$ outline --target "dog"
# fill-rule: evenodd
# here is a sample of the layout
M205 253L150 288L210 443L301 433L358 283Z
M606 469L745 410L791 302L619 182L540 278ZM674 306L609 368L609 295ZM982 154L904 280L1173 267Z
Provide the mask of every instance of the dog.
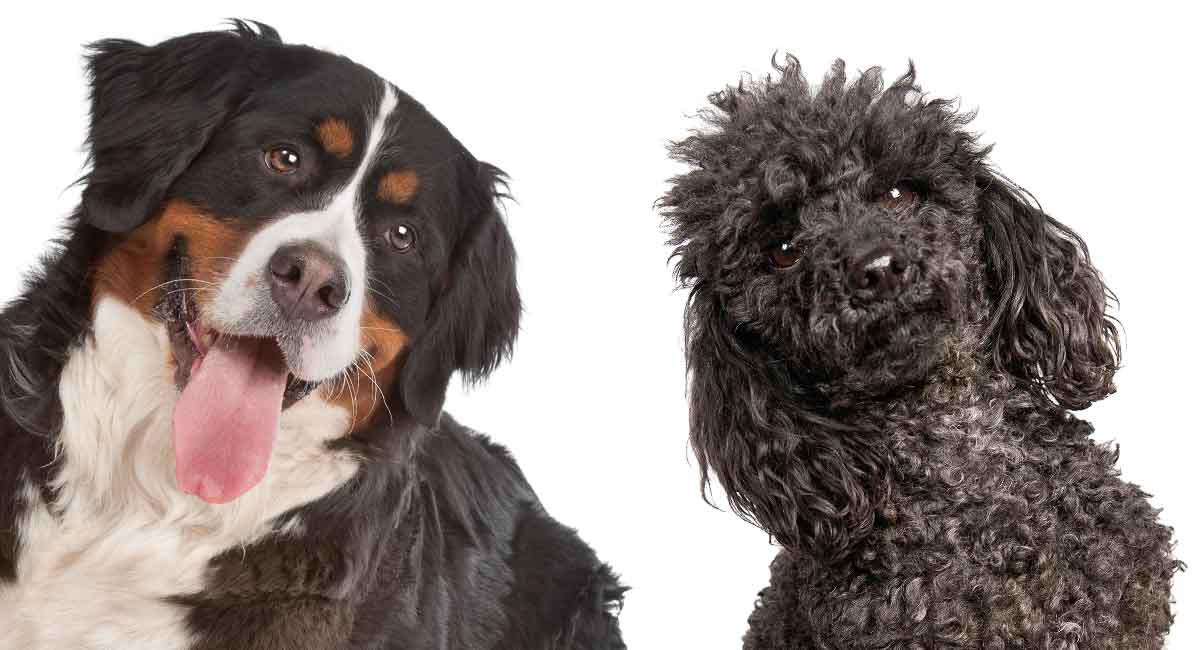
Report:
M703 127L669 146L671 155L688 166L660 199L679 282L690 291L686 312L691 444L699 463L703 493L715 475L735 512L764 529L781 547L749 621L744 648L1161 648L1172 621L1170 584L1181 563L1173 558L1172 535L1142 490L1119 479L1116 449L1089 440L1093 427L1072 413L1112 393L1120 356L1119 327L1107 313L1111 296L1079 236L988 163L989 150L967 126L974 116L920 91L913 68L887 87L877 67L849 80L839 60L820 84L808 84L795 57L787 56L766 79L749 79L711 95Z
M441 413L450 376L480 381L510 353L520 314L513 245L499 210L506 186L501 170L476 160L422 105L367 69L338 55L284 42L270 26L236 20L230 30L185 35L150 47L126 40L102 40L90 48L90 169L82 180L82 200L53 249L0 320L0 648L311 648L624 648L616 617L625 587L576 533L550 517L506 450Z

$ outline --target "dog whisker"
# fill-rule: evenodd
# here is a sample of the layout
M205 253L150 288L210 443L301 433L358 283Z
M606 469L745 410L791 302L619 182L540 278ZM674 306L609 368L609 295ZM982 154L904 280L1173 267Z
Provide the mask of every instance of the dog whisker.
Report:
M367 377L372 383L378 396L377 404L381 401L384 408L388 414L389 424L394 425L395 421L387 399L383 392L374 369L375 358L369 351L364 349L361 353L366 356L367 368L370 372Z
M367 287L369 292L378 296L386 301L390 304L398 309L403 309L403 306L401 305L392 298L386 295L371 287Z
M187 282L193 282L208 285L213 283L202 280L191 278L178 278L161 283L150 288L137 295L131 302L135 303L142 298L156 290L172 284Z

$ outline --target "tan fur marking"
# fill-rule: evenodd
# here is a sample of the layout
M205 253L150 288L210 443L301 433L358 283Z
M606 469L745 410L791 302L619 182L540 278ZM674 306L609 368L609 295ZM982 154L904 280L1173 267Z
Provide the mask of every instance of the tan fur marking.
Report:
M215 285L237 257L251 233L243 232L184 201L174 200L167 203L160 214L128 234L116 236L115 243L93 270L93 305L104 295L111 295L132 307L148 317L164 291L187 290L198 305L205 305L211 300ZM163 272L166 257L176 236L184 238L189 265L189 280L154 290L164 281Z
M347 381L343 382L335 380L327 384L323 395L326 400L347 409L352 415L352 432L367 426L382 410L384 417L388 417L384 402L391 394L397 370L397 361L410 342L409 336L389 318L377 310L369 300L363 311L360 329L360 345L364 353L356 368L349 369Z
M330 117L324 120L318 124L316 131L316 139L327 152L339 158L345 159L354 151L354 137L349 125L342 119Z
M417 175L412 169L387 172L380 180L377 195L380 200L399 205L409 202L416 194L420 183Z

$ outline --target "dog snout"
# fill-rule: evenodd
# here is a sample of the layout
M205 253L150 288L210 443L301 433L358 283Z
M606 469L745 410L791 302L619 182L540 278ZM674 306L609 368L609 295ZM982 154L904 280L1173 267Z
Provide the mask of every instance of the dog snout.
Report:
M890 298L898 294L908 280L909 259L903 252L893 246L878 246L849 258L846 280L850 291L857 295L870 300L880 300Z
M284 246L278 249L270 259L268 266L272 298L287 318L292 320L317 321L335 315L349 300L349 289L346 267L340 259L311 242Z

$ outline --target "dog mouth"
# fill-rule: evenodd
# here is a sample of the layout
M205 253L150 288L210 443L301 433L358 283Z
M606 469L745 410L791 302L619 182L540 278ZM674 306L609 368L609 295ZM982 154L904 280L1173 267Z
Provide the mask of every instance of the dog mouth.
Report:
M810 317L800 346L804 366L824 387L834 393L859 395L876 393L921 380L950 354L948 343L961 323L961 305L954 294L935 284L916 286L891 301L860 305L848 300L837 309L822 310Z
M187 297L187 292L180 292L173 305L168 305L166 317L171 347L176 366L174 377L177 390L182 391L186 388L194 371L200 367L211 350L256 346L267 357L274 357L287 369L284 354L278 339L274 337L260 337L238 336L224 333L207 326L194 305ZM298 378L288 370L280 410L286 410L318 388L322 382L305 381Z
M232 336L207 326L188 290L165 291L159 311L168 330L171 351L176 365L174 380L179 393L171 419L177 483L181 490L215 505L233 501L260 483L266 477L283 412L317 388L319 383L298 380L291 371L277 337Z

